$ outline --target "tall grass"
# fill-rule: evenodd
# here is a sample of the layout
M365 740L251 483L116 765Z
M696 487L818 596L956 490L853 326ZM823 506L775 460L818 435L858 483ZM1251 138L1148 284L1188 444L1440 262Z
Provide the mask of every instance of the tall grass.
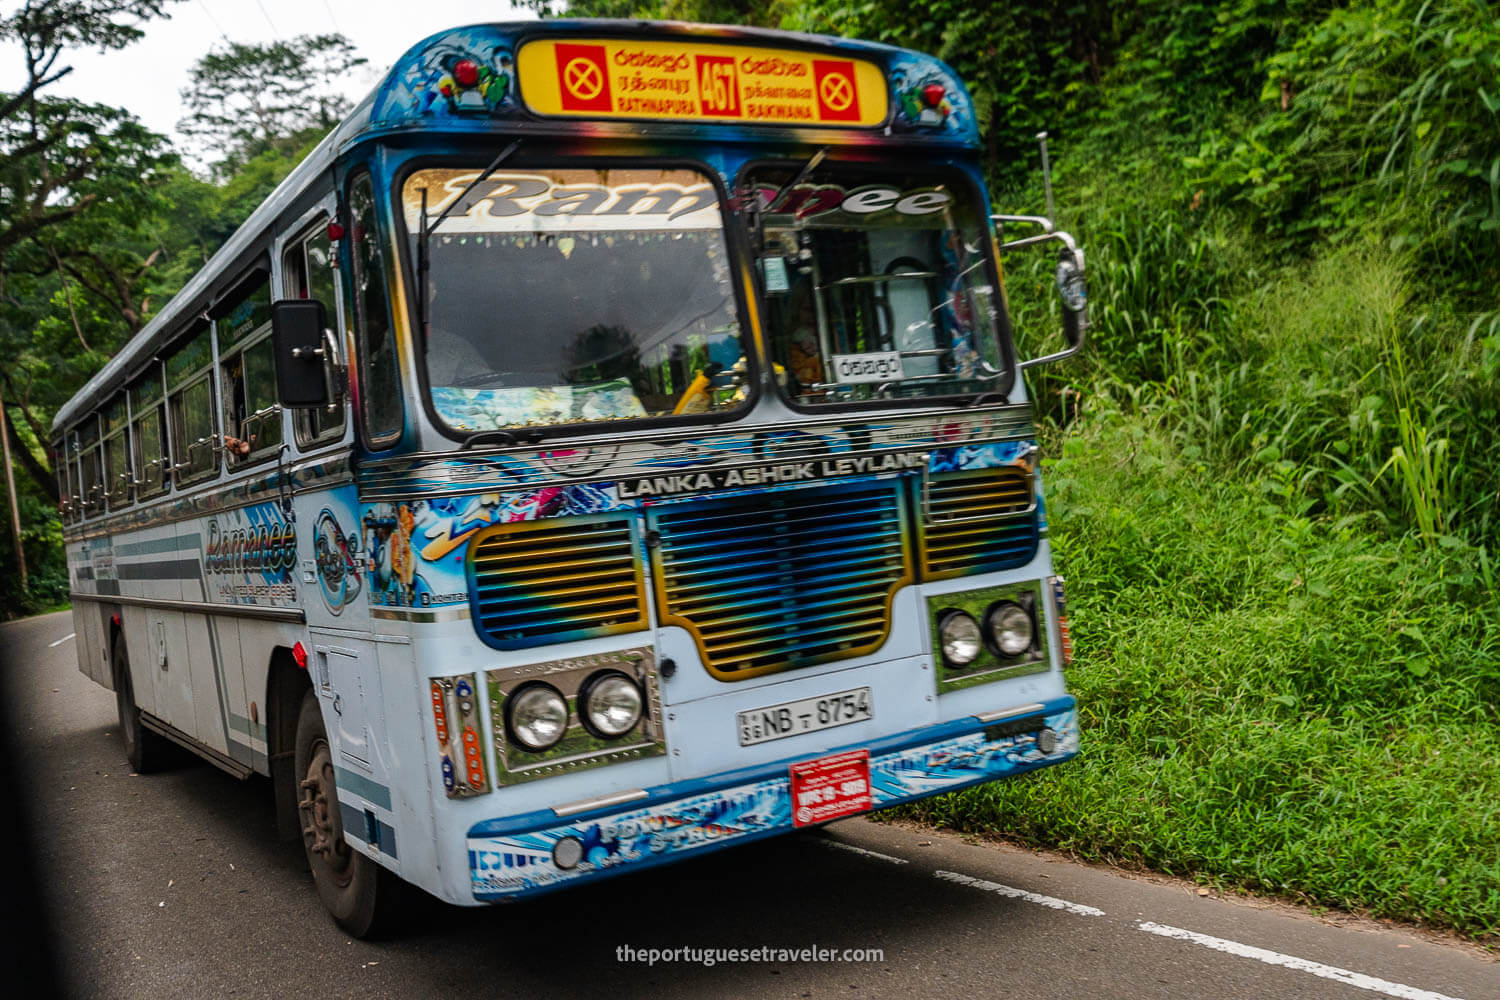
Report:
M1456 928L1481 940L1500 935L1500 609L1493 593L1493 572L1474 549L1430 549L1356 520L1307 516L1278 492L1185 456L1159 420L1098 405L1053 446L1047 471L1057 564L1068 579L1077 660L1068 682L1079 698L1085 751L1076 762L1018 782L985 786L915 807L919 818L1071 851L1085 857L1191 876L1203 881Z
M1500 613L1494 555L1500 547L1500 311L1473 312L1470 295L1433 281L1423 247L1354 233L1299 255L1266 240L1239 214L1193 201L1179 174L1166 168L1158 192L1128 204L1091 202L1070 212L1088 248L1094 326L1088 359L1027 378L1054 438L1048 476L1057 566L1069 578L1079 667L1069 680L1081 702L1085 752L1076 764L1027 780L938 799L916 811L926 819L1230 885L1447 926L1488 941L1500 934ZM1019 328L1035 330L1050 322L1049 260L1012 261L1007 288Z

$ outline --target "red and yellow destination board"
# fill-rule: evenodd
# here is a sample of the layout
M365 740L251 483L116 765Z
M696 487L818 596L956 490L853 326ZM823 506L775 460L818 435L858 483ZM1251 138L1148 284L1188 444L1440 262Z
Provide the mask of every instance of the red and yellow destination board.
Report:
M888 101L884 75L876 65L863 60L787 50L711 44L652 41L546 39L523 45L517 61L521 95L532 111L548 116L688 120L810 126L872 126L885 122Z

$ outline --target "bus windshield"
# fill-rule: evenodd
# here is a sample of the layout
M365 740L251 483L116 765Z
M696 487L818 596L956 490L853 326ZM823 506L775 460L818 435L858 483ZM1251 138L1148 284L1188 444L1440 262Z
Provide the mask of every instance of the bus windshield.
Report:
M738 408L745 400L748 382L717 190L703 174L681 169L507 169L485 178L429 239L427 373L433 411L450 429L460 432L692 415ZM478 176L478 169L418 169L403 184L405 219L414 261L424 194L430 222Z
M969 185L937 171L880 172L860 165L828 164L798 183L796 165L753 170L749 177L762 209L754 234L767 306L767 328L779 380L793 403L808 405L947 396L1009 390L997 327L996 298L988 259L985 217Z

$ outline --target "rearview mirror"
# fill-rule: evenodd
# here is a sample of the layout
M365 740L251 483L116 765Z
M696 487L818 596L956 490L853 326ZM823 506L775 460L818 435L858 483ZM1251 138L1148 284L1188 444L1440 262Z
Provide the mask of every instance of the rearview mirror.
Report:
M285 408L317 408L328 404L330 397L325 361L330 361L326 335L326 310L321 302L311 299L276 301L272 307L272 321L276 376L279 401Z
M1082 262L1082 250L1064 250L1060 256L1056 271L1056 283L1062 306L1062 319L1065 336L1070 348L1074 350L1081 346L1088 326L1086 285Z

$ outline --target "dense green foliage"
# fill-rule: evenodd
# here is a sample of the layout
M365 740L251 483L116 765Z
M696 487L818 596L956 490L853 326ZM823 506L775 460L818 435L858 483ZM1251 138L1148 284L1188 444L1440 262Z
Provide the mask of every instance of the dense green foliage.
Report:
M67 586L49 435L52 414L194 274L345 110L331 77L361 61L341 36L304 37L263 46L237 45L203 55L192 72L191 133L211 142L218 157L212 183L185 169L167 138L148 131L125 110L53 97L48 88L68 72L67 60L79 47L121 47L138 38L145 24L165 11L170 0L32 0L0 24L0 37L24 53L30 81L14 95L0 95L0 355L0 387L12 449L30 586L22 590L10 531L0 531L0 617L45 609L66 600Z
M1143 866L1208 882L1453 927L1480 938L1500 932L1500 730L1494 723L1500 692L1500 618L1490 570L1465 548L1427 550L1412 538L1394 538L1354 522L1296 515L1287 508L1287 482L1268 467L1259 477L1225 476L1205 461L1189 459L1155 421L1086 403L1083 421L1049 445L1063 454L1046 466L1056 560L1066 575L1077 666L1068 679L1080 703L1084 750L1075 762L1027 778L930 800L906 811L915 817L1127 866Z

